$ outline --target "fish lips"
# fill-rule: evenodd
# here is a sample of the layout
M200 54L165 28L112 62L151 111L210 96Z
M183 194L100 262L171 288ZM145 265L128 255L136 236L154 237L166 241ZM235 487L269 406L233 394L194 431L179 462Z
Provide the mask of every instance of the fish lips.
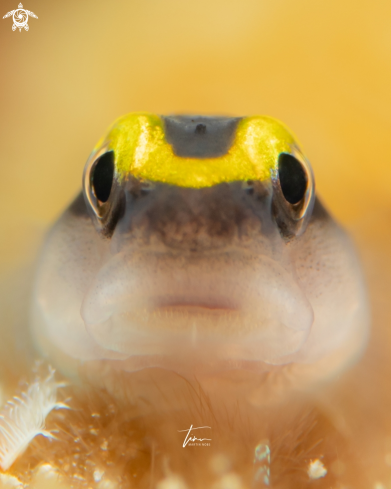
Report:
M283 364L303 347L309 335L314 319L313 310L293 273L268 256L259 256L250 264L235 265L235 260L227 260L222 268L206 262L181 265L167 262L166 257L152 255L147 259L140 260L119 255L110 258L99 271L82 304L81 314L87 330L96 343L106 350L134 357L150 358L152 363L156 357L169 359L182 357L183 361L209 362L211 358L221 361L236 362L247 361Z

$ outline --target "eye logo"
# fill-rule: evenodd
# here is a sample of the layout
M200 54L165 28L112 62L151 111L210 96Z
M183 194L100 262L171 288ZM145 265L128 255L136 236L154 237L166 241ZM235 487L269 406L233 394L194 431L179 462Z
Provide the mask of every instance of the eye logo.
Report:
M28 21L28 17L30 16L37 19L39 18L32 12L28 10L23 9L23 6L20 2L17 9L9 12L3 16L3 19L11 16L12 15L14 24L13 22L12 30L14 31L18 28L20 32L23 27L27 31L29 30Z

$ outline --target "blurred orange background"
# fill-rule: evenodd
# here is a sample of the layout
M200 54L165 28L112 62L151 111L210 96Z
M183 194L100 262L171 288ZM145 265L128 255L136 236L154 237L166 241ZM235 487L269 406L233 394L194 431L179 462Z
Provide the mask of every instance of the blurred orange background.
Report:
M82 169L92 148L114 119L126 112L144 110L158 113L267 114L283 120L298 137L314 167L318 191L331 211L344 223L350 223L381 208L391 208L391 157L390 153L391 112L391 2L382 0L353 0L318 2L311 0L135 0L50 2L46 0L24 0L24 8L33 11L39 19L29 18L30 31L12 31L12 17L0 21L0 131L1 161L0 166L1 256L10 263L32 243L30 228L44 228L58 215L80 188ZM1 0L1 17L17 7L18 0Z

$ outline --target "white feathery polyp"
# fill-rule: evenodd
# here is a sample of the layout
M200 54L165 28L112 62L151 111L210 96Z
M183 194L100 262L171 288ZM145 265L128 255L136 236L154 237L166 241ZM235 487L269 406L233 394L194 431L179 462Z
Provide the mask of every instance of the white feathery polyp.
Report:
M50 438L55 438L50 432L44 430L46 416L54 409L69 408L66 404L56 401L57 389L64 386L66 384L56 382L54 378L54 369L49 366L49 375L44 379L37 380L28 387L27 391L7 402L0 414L0 466L3 470L7 470L14 462L26 449L32 440L38 435L42 435Z

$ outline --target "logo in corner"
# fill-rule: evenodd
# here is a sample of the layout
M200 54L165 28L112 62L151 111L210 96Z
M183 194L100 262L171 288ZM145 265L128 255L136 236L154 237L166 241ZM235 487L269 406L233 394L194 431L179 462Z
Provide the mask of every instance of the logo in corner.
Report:
M11 16L13 17L13 23L12 30L14 31L18 28L20 32L23 27L27 31L29 30L28 21L29 16L38 19L38 17L32 12L28 10L23 9L23 6L20 2L17 9L9 12L3 16L3 19L7 18Z

